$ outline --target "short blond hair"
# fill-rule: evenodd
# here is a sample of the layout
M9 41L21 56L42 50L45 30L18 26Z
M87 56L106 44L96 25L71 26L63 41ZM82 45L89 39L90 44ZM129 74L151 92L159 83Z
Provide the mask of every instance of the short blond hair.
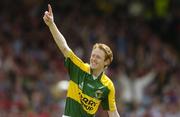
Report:
M109 60L109 64L107 65L108 67L111 63L113 59L113 55L112 51L109 46L108 46L105 44L100 43L96 43L95 45L94 43L93 49L98 48L104 51L105 55L105 61L108 60Z

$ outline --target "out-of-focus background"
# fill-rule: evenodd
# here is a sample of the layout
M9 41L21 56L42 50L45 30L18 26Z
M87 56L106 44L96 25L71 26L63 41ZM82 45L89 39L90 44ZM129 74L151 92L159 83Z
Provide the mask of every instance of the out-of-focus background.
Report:
M54 13L55 21L58 27L63 34L72 50L85 62L89 62L89 58L92 46L96 42L100 42L108 44L112 49L114 53L114 60L107 71L108 76L111 78L115 85L116 91L116 100L119 113L123 117L180 117L180 66L179 62L180 52L180 0L54 0L50 1L40 0L1 0L0 5L0 117L59 117L62 115L64 108L68 77L67 71L64 67L64 59L61 53L58 49L48 29L42 19L44 12L47 8L47 4L51 3ZM108 117L106 112L100 108L96 117Z

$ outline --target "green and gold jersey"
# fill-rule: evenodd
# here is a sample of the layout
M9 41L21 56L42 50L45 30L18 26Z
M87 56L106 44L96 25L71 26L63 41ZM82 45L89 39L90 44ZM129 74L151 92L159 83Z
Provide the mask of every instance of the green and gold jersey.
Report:
M90 72L90 68L89 64L86 64L79 59L71 50L68 54L68 56L65 61L65 65L67 68L70 76L70 80L68 89L67 94L66 103L64 115L72 117L93 117L98 109L100 103L104 110L114 111L115 109L115 90L112 81L103 73L96 79L94 80L92 75Z

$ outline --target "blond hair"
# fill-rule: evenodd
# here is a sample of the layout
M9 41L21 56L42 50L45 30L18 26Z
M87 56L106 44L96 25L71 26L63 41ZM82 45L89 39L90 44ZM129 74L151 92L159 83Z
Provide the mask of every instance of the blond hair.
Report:
M109 66L111 63L113 59L113 55L112 51L109 46L108 46L105 44L100 43L96 43L95 45L94 43L93 49L98 48L104 51L105 55L105 61L108 60L109 60L109 62L105 67Z

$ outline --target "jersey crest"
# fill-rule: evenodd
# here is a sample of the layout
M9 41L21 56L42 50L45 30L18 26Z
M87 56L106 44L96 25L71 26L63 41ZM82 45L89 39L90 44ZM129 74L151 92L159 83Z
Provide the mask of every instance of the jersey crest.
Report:
M95 98L100 99L102 96L103 92L101 90L97 90L95 93Z

